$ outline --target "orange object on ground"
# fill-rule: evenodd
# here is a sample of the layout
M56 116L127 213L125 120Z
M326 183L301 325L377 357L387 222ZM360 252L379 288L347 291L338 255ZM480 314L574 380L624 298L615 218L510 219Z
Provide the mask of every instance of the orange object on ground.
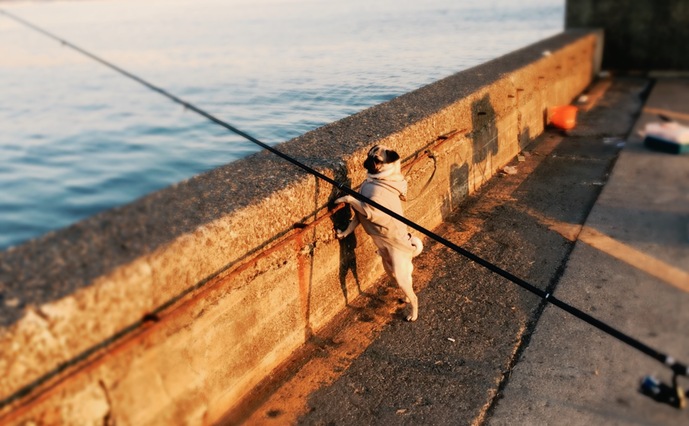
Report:
M574 128L576 124L576 115L578 110L576 106L570 105L565 105L563 106L558 106L550 108L550 123L555 126L562 129L567 130Z

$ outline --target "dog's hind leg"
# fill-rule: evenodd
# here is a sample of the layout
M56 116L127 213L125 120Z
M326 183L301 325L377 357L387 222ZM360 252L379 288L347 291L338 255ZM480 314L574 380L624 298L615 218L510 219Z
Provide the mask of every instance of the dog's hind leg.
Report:
M385 271L390 278L395 279L395 272L393 268L392 258L390 252L386 247L378 248L378 254L380 255L383 266Z
M405 295L408 303L411 307L411 311L406 318L407 321L416 321L418 317L418 312L419 308L418 303L418 298L413 289L413 283L412 274L413 268L410 257L404 256L405 257L398 258L392 257L392 268L394 272L394 276L397 283Z
M391 279L399 286L396 276L397 273L393 266L392 256L390 252L387 248L383 247L378 250L379 255L381 256L381 260L385 271L388 277ZM404 303L410 303L410 299L406 296L405 292Z

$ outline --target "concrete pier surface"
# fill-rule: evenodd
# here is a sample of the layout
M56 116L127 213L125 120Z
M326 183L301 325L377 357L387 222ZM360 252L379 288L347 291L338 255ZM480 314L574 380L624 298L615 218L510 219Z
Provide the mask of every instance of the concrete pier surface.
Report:
M684 363L689 362L689 339L686 332L689 322L689 171L689 157L652 152L644 148L640 134L647 122L659 121L659 113L689 126L689 80L662 80L656 83L607 183L587 219L555 292L556 296L572 302L604 321ZM649 373L668 384L672 374L656 361L597 331L551 306L545 309L528 347L513 371L503 396L489 422L493 425L518 424L558 424L565 418L570 425L615 424L680 425L689 423L689 410L680 411L641 395L638 391L640 377ZM683 378L679 382L686 392L689 379Z
M420 319L414 323L403 322L399 291L385 280L355 301L334 326L311 339L301 358L281 370L279 386L268 382L249 407L227 414L225 424L301 424L305 425L404 424L414 425L599 424L689 424L689 410L678 410L639 393L640 380L649 373L668 384L672 373L656 361L439 244L428 242L425 252L415 260L415 284L421 300ZM577 128L567 132L550 129L522 152L500 176L494 178L435 231L451 241L638 340L685 363L689 361L689 209L689 157L646 150L638 133L648 121L659 121L661 115L689 125L689 80L618 77L594 83L580 109ZM688 378L679 378L680 386L689 387Z

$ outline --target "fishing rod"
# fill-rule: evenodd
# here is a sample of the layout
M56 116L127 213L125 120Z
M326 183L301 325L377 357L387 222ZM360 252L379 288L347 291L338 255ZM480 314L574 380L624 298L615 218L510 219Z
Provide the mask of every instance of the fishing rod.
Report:
M321 180L335 187L342 192L351 196L375 208L478 264L510 281L537 296L544 301L557 307L660 362L671 370L675 377L673 381L676 393L680 394L676 381L677 376L689 376L689 366L679 362L672 357L659 351L624 333L557 298L549 292L542 290L522 279L395 212L364 196L346 185L331 178L292 157L261 141L236 127L192 104L102 58L63 39L15 15L0 9L1 14L78 52L167 98L189 110L194 112L255 144Z

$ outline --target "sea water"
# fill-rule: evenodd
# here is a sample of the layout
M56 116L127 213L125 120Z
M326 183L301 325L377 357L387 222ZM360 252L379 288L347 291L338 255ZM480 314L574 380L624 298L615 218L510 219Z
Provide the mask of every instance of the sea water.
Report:
M346 0L174 0L0 1L0 7L188 101L270 145L283 142L318 127L558 33L563 30L564 0ZM0 14L0 251L112 207L125 204L151 192L257 151L258 147L77 52Z

